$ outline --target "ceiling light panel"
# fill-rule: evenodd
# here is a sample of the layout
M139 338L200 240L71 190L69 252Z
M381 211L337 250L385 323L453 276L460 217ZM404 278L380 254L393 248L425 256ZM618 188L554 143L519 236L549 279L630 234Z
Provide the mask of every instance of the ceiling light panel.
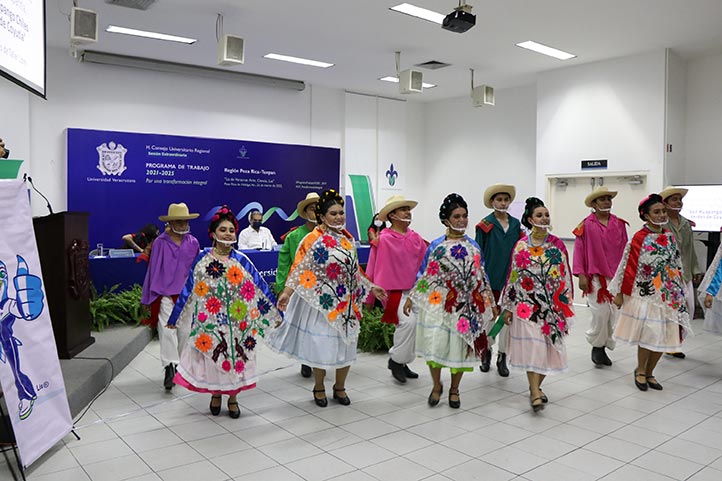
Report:
M379 78L379 80L389 82L395 83L399 83L399 81L398 77L392 76L387 76L385 77ZM422 86L423 88L428 89L438 87L436 86L438 85L424 82L423 81Z
M441 25L443 22L445 15L434 11L423 8L407 3L403 3L389 8L390 10L419 18Z
M532 41L526 41L521 43L517 43L516 46L549 56L562 60L566 60L571 59L576 57L576 55L551 47Z
M264 55L264 58L294 63L317 67L322 68L328 68L334 66L334 64L330 63L313 60L290 56L272 53Z
M197 39L183 37L165 34L156 32L146 31L111 25L106 28L106 32L128 35L167 41L177 42L187 44L191 44L196 43Z

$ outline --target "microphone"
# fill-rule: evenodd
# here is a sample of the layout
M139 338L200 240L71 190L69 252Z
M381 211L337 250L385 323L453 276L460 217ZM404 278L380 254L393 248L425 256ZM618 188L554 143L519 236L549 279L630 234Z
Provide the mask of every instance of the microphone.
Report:
M23 176L23 182L27 181L31 185L32 189L42 197L46 202L48 210L51 215L54 213L50 203L46 196L41 193L34 185L31 177L27 175L27 173L26 172Z

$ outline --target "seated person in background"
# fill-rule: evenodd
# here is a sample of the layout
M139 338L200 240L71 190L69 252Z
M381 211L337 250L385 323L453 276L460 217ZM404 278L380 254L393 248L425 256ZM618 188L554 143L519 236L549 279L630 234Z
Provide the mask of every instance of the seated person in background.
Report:
M144 226L140 231L130 234L122 235L123 244L122 248L132 249L141 254L160 234L158 227L154 224L151 223Z
M5 149L5 145L3 140L0 137L0 158L7 159L9 156L9 150Z
M262 213L257 210L253 210L248 214L249 227L245 228L240 234L238 238L238 249L272 250L277 244L271 232L268 228L262 226Z

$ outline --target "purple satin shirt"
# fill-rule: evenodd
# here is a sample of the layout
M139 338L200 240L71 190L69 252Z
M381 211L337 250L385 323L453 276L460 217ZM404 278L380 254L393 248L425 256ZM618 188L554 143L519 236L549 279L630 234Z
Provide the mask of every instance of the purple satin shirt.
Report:
M167 233L163 233L153 242L150 259L143 287L141 303L150 306L159 296L169 296L181 294L192 264L200 250L198 240L190 234L184 234L180 246L176 245Z

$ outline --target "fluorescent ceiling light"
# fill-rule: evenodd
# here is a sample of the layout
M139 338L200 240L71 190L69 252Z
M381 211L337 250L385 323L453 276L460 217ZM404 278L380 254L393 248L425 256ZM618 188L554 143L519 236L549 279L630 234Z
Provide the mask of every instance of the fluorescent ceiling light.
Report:
M392 76L387 76L385 77L379 78L379 80L389 82L396 83L400 82L399 81L398 77ZM427 83L426 82L422 82L422 87L427 89L434 88L438 85L435 84Z
M426 9L407 3L403 3L389 8L390 10L426 20L441 25L446 15L430 10Z
M532 41L525 41L527 42L517 43L516 46L530 50L549 56L562 60L566 60L577 57L576 55L569 53Z
M334 63L329 63L318 61L295 57L277 54L273 53L271 53L264 55L264 59L265 58L283 61L295 63L317 67L324 68L328 68L334 66Z
M197 40L195 39L177 36L154 32L140 30L110 25L106 28L106 32L122 34L160 40L177 42L187 44L194 44Z

